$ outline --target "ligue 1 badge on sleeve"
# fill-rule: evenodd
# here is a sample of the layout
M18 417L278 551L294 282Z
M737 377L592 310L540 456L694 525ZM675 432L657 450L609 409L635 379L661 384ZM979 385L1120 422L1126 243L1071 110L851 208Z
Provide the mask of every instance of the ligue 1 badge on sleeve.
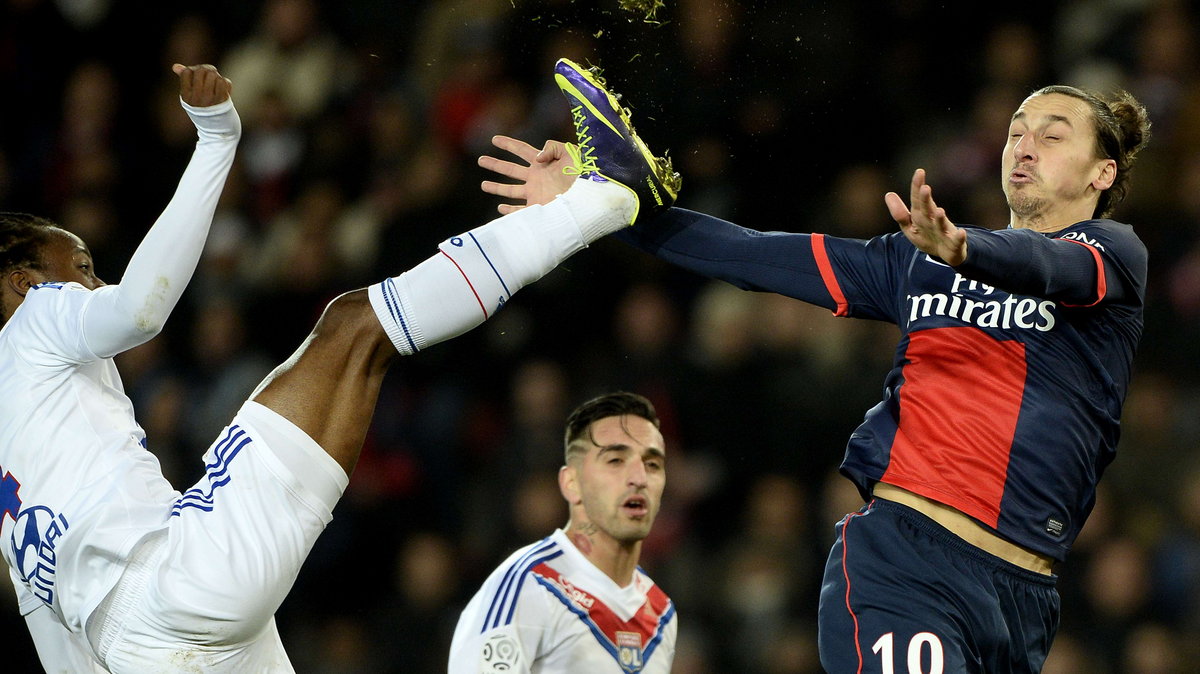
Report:
M643 666L642 651L642 638L639 633L619 631L615 633L620 665L624 672L634 673L641 672Z
M481 653L480 672L484 674L503 674L510 672L518 671L521 665L521 651L514 637L506 633L503 632L491 635L485 642Z

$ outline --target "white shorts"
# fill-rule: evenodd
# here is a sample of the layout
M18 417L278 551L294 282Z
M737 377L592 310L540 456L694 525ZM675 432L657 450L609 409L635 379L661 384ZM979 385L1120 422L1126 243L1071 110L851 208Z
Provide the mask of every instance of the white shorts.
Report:
M349 481L344 471L315 441L288 420L260 404L248 401L204 456L206 475L176 501L167 527L140 543L119 583L89 619L86 633L98 658L111 672L192 671L215 672L293 672L272 617L290 590L317 537L332 518L332 511Z

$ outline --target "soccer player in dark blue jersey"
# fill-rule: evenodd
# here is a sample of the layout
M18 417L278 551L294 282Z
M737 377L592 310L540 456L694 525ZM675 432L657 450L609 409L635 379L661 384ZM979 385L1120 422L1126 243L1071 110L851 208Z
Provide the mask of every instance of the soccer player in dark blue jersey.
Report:
M896 323L901 335L880 403L871 409L848 443L840 471L858 487L867 505L841 520L825 571L819 611L821 664L830 672L922 673L959 672L1039 672L1060 620L1053 565L1065 557L1094 504L1097 481L1114 456L1134 353L1142 331L1147 252L1130 226L1106 219L1127 191L1133 160L1150 136L1146 109L1124 91L1107 100L1077 88L1055 85L1032 93L1013 114L1001 158L1002 184L1012 214L1008 229L997 231L954 224L935 202L923 169L913 174L908 203L892 192L884 200L900 231L866 240L748 229L678 207L639 221L616 236L664 260L748 290L775 292L828 308L838 315ZM601 80L593 76L565 93L574 108L580 146L551 142L540 152L520 141L498 136L495 145L525 160L527 167L485 156L480 165L519 181L515 184L484 183L484 191L530 203L543 203L570 186L571 174L599 182L609 178L634 134ZM562 60L560 75L578 68Z

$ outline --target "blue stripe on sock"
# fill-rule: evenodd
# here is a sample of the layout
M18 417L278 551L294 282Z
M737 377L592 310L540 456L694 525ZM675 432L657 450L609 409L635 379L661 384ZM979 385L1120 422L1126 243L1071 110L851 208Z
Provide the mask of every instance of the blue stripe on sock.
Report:
M400 303L397 290L391 277L381 283L381 291L387 307L394 321L400 326L412 352L417 353L418 349L400 310Z
M506 300L512 296L504 280L488 256L486 252L475 237L473 233L469 232L468 233L480 252L493 271L503 288L507 296L504 299Z

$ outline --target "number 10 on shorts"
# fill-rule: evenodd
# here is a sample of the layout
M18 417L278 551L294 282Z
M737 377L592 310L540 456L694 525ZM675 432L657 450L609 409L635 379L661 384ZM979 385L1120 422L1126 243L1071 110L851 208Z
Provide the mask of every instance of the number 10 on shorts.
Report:
M939 638L930 632L920 632L913 636L907 647L907 674L942 674L944 665L943 648ZM883 674L896 674L894 666L894 634L890 632L881 636L872 646L872 652L880 656ZM927 644L929 651L929 669L925 670L922 666L922 656Z

